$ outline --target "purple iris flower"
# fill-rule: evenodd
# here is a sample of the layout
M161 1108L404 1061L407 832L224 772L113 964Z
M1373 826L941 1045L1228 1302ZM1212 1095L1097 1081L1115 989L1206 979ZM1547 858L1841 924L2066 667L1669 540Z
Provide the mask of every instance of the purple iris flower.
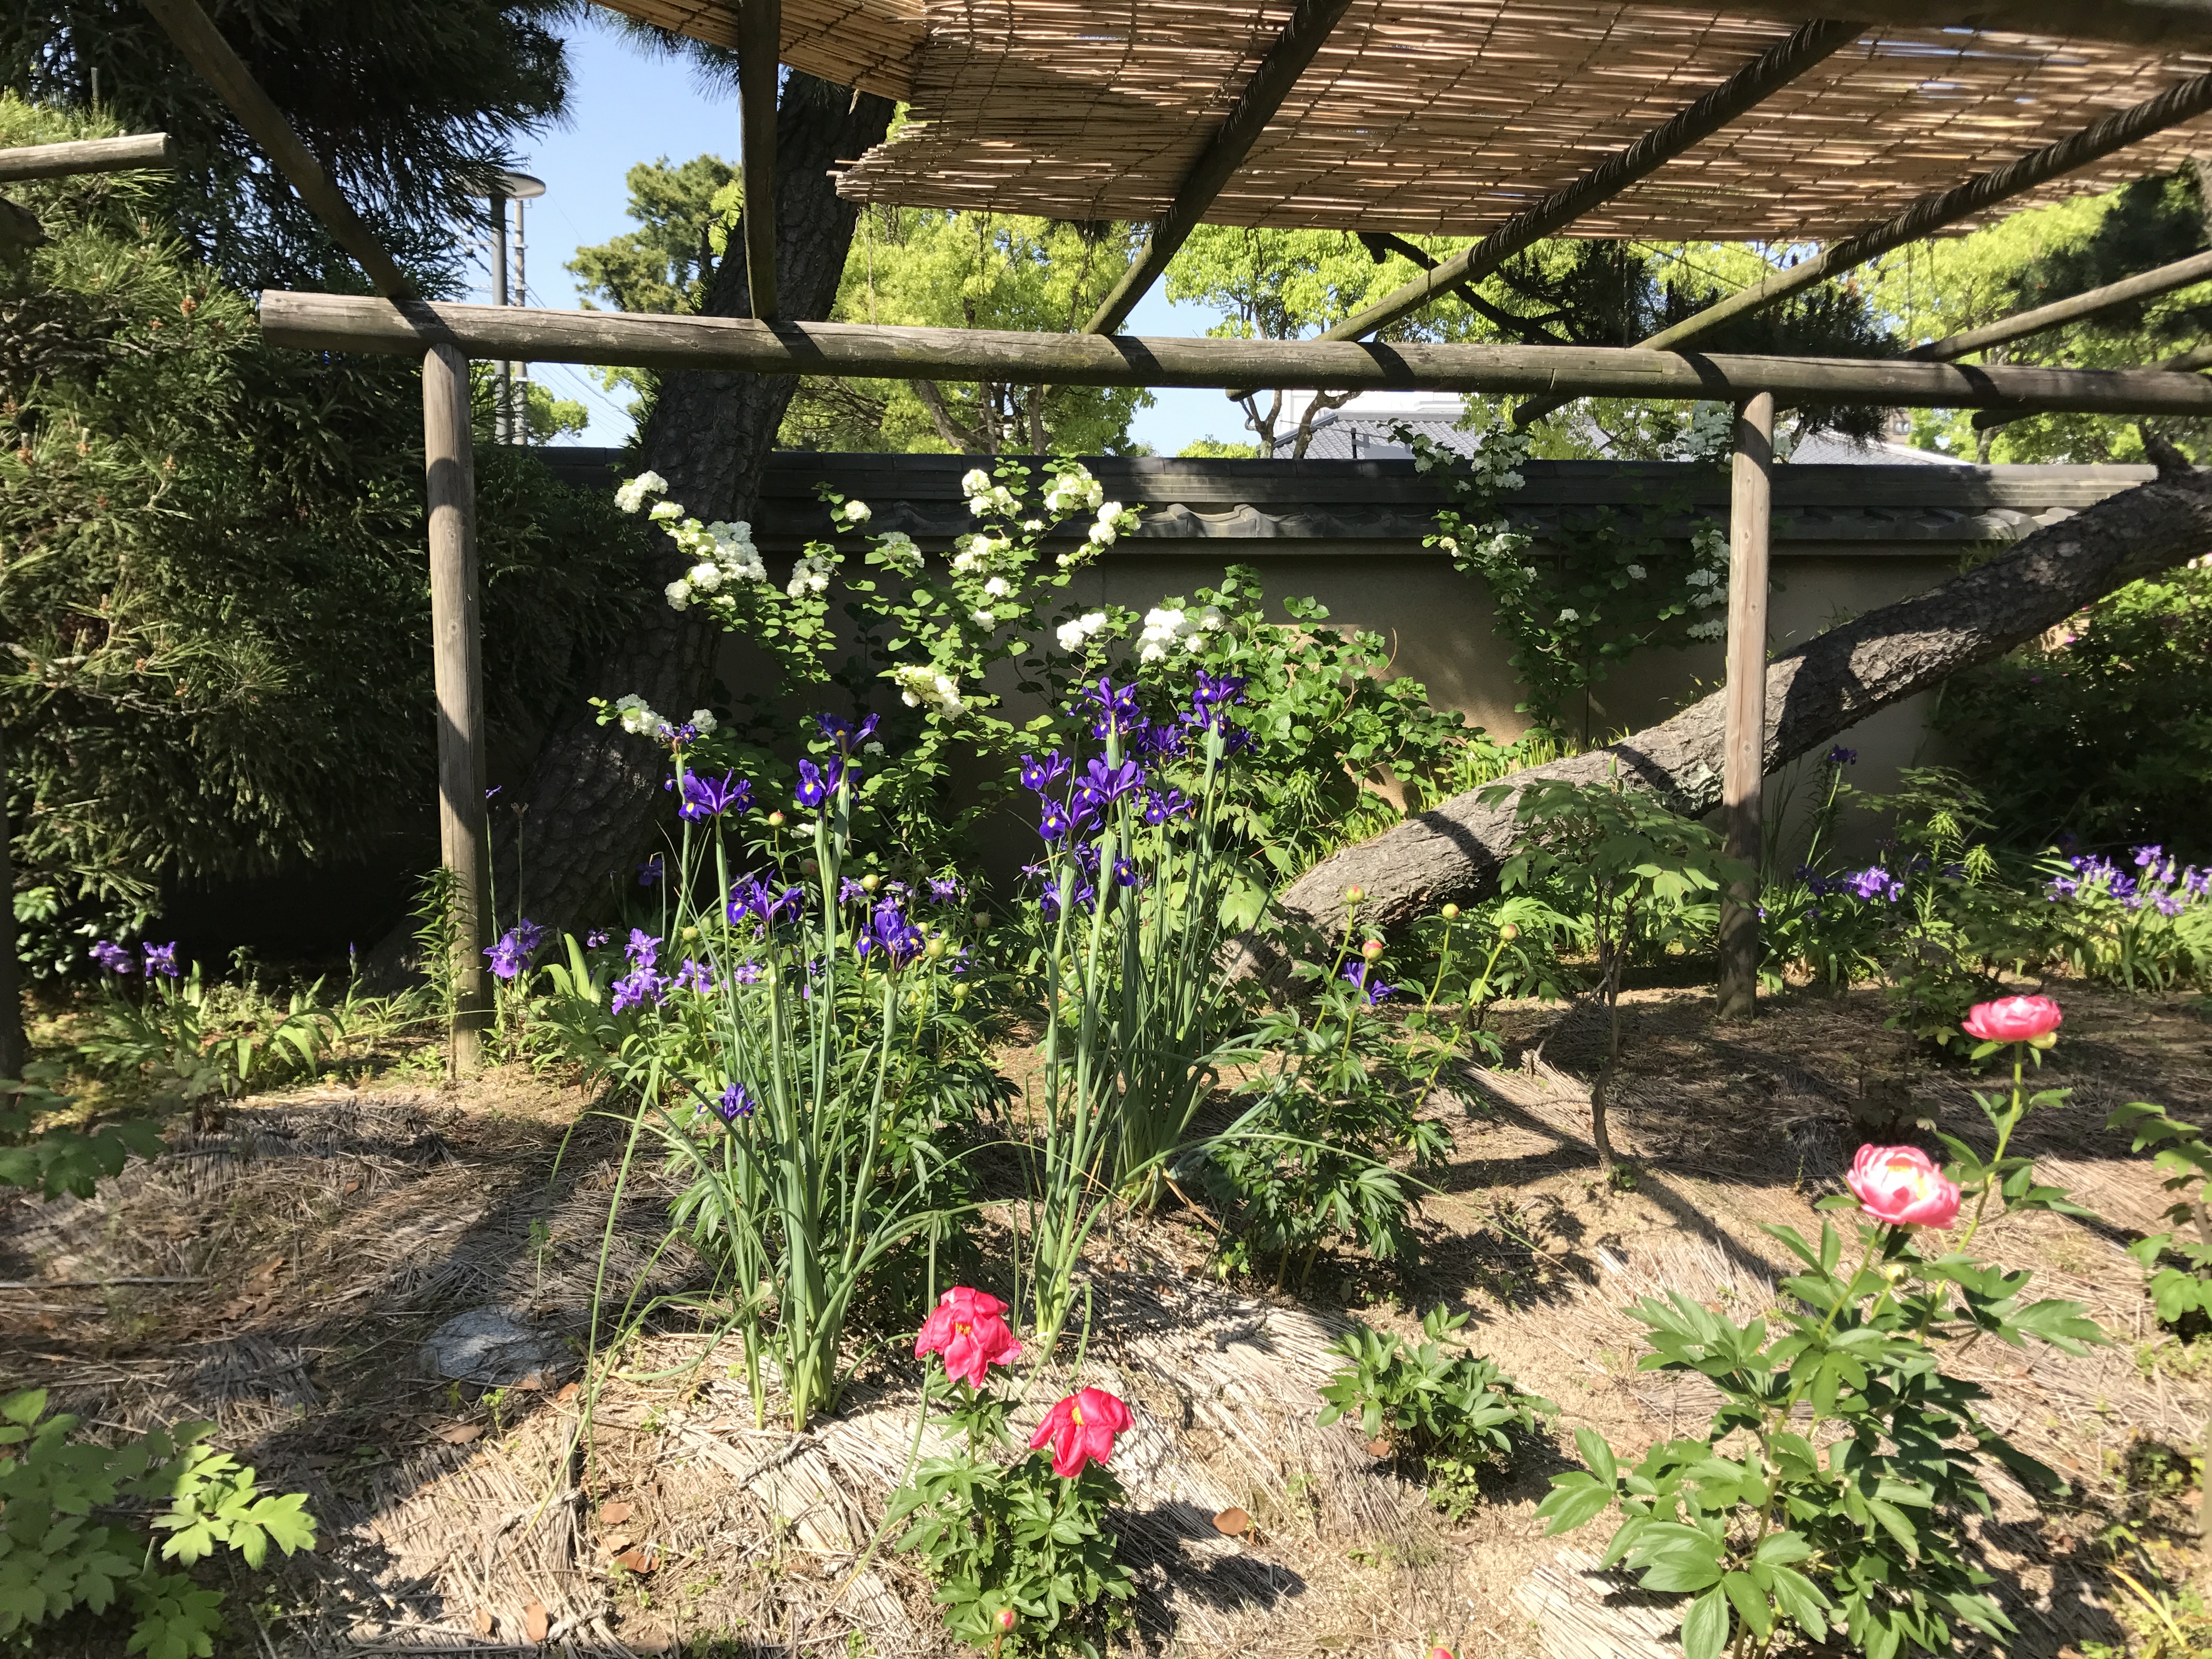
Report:
M2189 892L2203 897L2212 887L2212 868L2197 868L2193 866L2185 873L2184 883Z
M1042 762L1031 755L1024 753L1019 775L1021 786L1033 793L1042 793L1068 775L1072 766L1069 759L1056 750L1049 751Z
M1136 888L1143 885L1143 877L1133 860L1126 857L1116 860L1114 868L1114 875L1116 884L1126 888Z
M914 925L896 901L888 901L878 906L866 926L855 939L856 954L864 960L878 950L882 950L892 968L902 967L921 955L927 942L919 927Z
M1071 896L1077 908L1088 911L1094 904L1097 895L1093 883L1086 881L1077 884ZM1056 885L1048 885L1040 895L1039 902L1042 914L1048 918L1057 916L1059 909L1059 894Z
M665 871L661 854L656 854L637 866L638 885L651 886L660 881Z
M1185 754L1187 747L1183 732L1180 726L1147 722L1139 727L1131 738L1131 749L1139 759L1148 763L1180 758Z
M757 963L749 961L738 965L732 973L732 980L738 985L751 985L758 982L763 976L763 970Z
M2160 892L2153 902L2160 914L2168 917L2178 915L2185 907L2183 900L2174 894L2168 892Z
M669 981L655 973L650 965L640 964L632 973L612 983L611 1012L618 1016L650 1000L657 1008L665 1001Z
M880 715L870 714L856 726L839 716L824 713L814 717L816 725L823 737L836 744L841 752L848 755L867 741L878 728Z
M2153 844L2136 848L2134 851L2134 863L2137 868L2147 868L2158 863L2163 856L2162 847Z
M158 975L173 979L180 975L176 961L177 942L173 941L165 945L157 946L149 943L142 945L144 976L150 979Z
M1192 810L1193 803L1179 791L1171 787L1162 791L1147 791L1142 816L1148 825L1160 825L1175 817L1186 815Z
M514 981L527 968L530 957L538 950L547 937L547 929L525 918L519 921L517 927L506 932L495 945L483 952L489 960L490 971L501 980Z
M1108 805L1144 787L1145 776L1142 768L1133 760L1124 760L1118 766L1109 767L1103 758L1094 758L1088 763L1085 788L1098 805Z
M1249 678L1231 675L1212 676L1202 669L1198 671L1194 697L1194 705L1200 708L1240 702Z
M848 878L842 878L840 882L838 902L866 902L871 897L867 890L859 881Z
M797 763L801 780L795 792L795 799L799 806L811 810L820 808L837 793L846 769L842 757L828 757L819 767L811 759L801 759Z
M1854 763L1857 758L1856 751L1839 744L1832 748L1826 757L1826 764L1838 768Z
M928 878L927 881L927 896L930 902L939 904L955 902L962 896L963 890L962 884L957 878Z
M1370 965L1364 961L1346 963L1340 977L1362 992L1369 1006L1376 1006L1395 993L1395 988L1370 977Z
M602 947L609 942L610 935L606 929L594 929L586 934L585 943L586 949L595 949Z
M137 967L137 959L129 949L102 939L90 947L89 955L102 969L117 975L129 975Z
M1048 800L1042 804L1038 833L1048 842L1061 842L1077 829L1077 817L1068 808L1058 803Z
M717 1109L725 1121L733 1123L740 1120L752 1118L759 1104L753 1094L741 1082L732 1081L720 1097Z
M698 773L686 771L682 779L683 804L678 807L678 817L694 822L718 817L733 808L741 812L749 809L753 799L750 783L737 779L733 772L726 772L720 781L711 780Z
M649 969L655 967L660 940L642 929L634 927L630 931L625 951L626 957L635 967Z
M707 966L686 957L672 980L673 988L693 991L702 995L710 994L714 988L712 973Z
M1083 696L1099 710L1092 727L1093 734L1102 738L1114 733L1125 733L1134 730L1143 718L1138 704L1138 688L1134 683L1116 688L1108 678L1102 677L1094 687L1086 687Z
M771 926L788 915L796 915L804 899L803 889L794 884L778 893L757 877L750 877L733 883L725 911L731 924L735 926L750 915Z
M1893 902L1901 891L1901 884L1896 882L1888 871L1878 865L1867 868L1850 878L1851 890L1862 901L1886 897Z

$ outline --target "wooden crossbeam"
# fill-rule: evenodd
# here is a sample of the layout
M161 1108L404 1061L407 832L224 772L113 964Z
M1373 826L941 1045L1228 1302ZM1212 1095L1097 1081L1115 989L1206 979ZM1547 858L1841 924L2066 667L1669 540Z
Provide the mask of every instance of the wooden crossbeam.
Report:
M1641 181L1858 38L1864 26L1857 21L1823 20L1806 25L1663 124L1499 228L1475 246L1443 261L1320 337L1333 341L1358 339L1419 309L1462 283L1480 279L1522 251Z
M1266 53L1230 111L1183 179L1165 214L1154 224L1132 264L1098 307L1084 331L1108 336L1119 329L1147 289L1160 276L1277 112L1351 3L1351 0L1297 0L1290 21Z
M2128 303L2212 279L2212 251L2208 251L2116 283L1924 344L1904 354L1906 358L1927 361L1949 361L2038 332L2044 331Z
M144 4L196 71L216 91L241 125L267 153L340 246L360 264L380 294L395 300L414 297L414 287L336 186L321 166L195 0L144 0Z
M138 169L169 168L175 164L175 143L167 133L150 133L96 140L77 141L0 149L0 182Z
M1955 0L1853 0L1853 9L1887 27L1945 32L1962 26L2056 38L2154 46L2172 51L2212 49L2212 0L2005 0L2003 4L1968 9ZM1821 6L1802 0L1731 0L1730 11L1793 21L1822 15Z
M1829 245L1814 256L1734 294L1638 343L1643 349L1671 349L1735 318L1756 311L1799 289L1851 268L2106 156L2129 145L2212 109L2212 73L2179 82L2153 99L2106 117L2085 130L1945 191L1923 196L1887 222ZM1516 424L1525 426L1559 408L1564 399L1540 399L1516 410Z
M414 303L396 306L356 296L265 290L260 297L260 326L271 343L319 349L419 355L432 340L450 339L470 356L633 367L866 378L1137 386L1267 387L1523 392L1741 402L1764 390L1803 401L1893 406L2059 408L2106 413L2212 415L2212 380L2155 370L2099 371L1863 360L1705 355L1624 348L1143 337L811 323L769 324L739 319Z
M781 0L739 0L738 12L743 198L742 210L748 289L751 313L757 319L773 319L779 309L775 264L776 134Z

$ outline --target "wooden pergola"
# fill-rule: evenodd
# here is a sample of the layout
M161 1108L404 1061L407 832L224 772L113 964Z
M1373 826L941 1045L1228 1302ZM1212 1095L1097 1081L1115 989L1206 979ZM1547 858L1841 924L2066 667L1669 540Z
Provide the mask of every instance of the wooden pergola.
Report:
M1724 399L1737 405L1728 648L1729 728L1723 809L1731 852L1756 858L1765 757L1768 475L1777 398L1978 408L1994 421L2039 410L2212 414L2212 391L2191 357L2130 373L1962 365L1976 350L2207 276L2206 256L1884 362L1711 356L1685 348L1711 328L1914 240L1986 222L1996 210L2106 188L2203 149L2212 100L2212 0L2029 0L1978 15L1920 0L1867 0L1843 19L1788 0L1738 0L1726 7L1581 0L1119 0L1110 9L1079 0L600 0L613 9L739 53L750 320L428 305L419 300L193 0L145 3L372 279L382 299L265 293L263 331L277 344L416 355L422 359L443 848L462 909L456 1066L469 1066L489 1003L480 953L486 855L467 362L471 356L777 374L1241 388L1437 388L1522 393L1522 421L1584 394ZM790 322L775 309L774 88L779 64L909 104L908 125L839 175L848 198L1149 225L1132 266L1080 333L1054 336ZM1819 251L1631 349L1362 343L1547 236L1817 242ZM1407 233L1474 239L1316 341L1127 338L1116 331L1200 222L1356 231L1375 247L1414 252ZM1759 953L1754 896L1739 890L1723 908L1723 1012L1751 1012Z

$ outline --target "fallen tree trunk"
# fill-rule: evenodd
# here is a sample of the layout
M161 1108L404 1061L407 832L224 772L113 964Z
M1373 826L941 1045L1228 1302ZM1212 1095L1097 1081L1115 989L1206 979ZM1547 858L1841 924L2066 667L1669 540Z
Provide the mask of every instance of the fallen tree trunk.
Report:
M2167 444L2148 439L2161 476L2029 536L2009 552L1924 594L1871 611L1780 657L1768 667L1764 769L1769 775L1870 714L2027 641L2129 581L2156 574L2212 550L2212 471L2196 471ZM1345 889L1363 887L1362 917L1392 929L1441 904L1489 896L1515 844L1516 786L1493 805L1482 799L1495 785L1455 797L1313 867L1279 899L1291 931L1340 927ZM1684 815L1702 816L1720 802L1725 691L1714 693L1674 718L1617 744L1516 775L1510 787L1541 779L1597 783L1618 773L1625 786L1650 792ZM1271 967L1273 948L1254 937L1240 943L1240 971Z

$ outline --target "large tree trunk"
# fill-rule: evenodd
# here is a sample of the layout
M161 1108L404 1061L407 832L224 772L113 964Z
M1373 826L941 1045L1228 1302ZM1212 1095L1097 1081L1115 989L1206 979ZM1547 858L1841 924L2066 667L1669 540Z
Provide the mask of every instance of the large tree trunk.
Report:
M504 918L512 918L518 900L538 921L565 928L604 906L611 872L626 876L645 845L661 793L665 760L640 739L598 723L586 708L548 737L525 784L520 868L513 815L501 813L495 854ZM826 319L836 295L859 210L836 197L831 168L882 141L894 108L890 101L790 71L781 96L777 119L777 270L780 315L790 320ZM643 438L642 465L668 480L668 496L705 520L750 519L765 461L796 385L793 377L690 372L665 374ZM652 597L630 629L592 672L586 691L611 701L632 692L673 719L686 715L702 698L721 630L697 612L678 612L659 601L660 589L683 572L673 542L657 534L638 580ZM750 315L741 228L732 233L704 307L711 316Z
M1878 710L2020 645L2129 581L2156 574L2212 550L2212 471L2193 471L2177 453L2154 438L2148 441L2161 477L2027 537L2010 552L1917 597L1869 612L1779 658L1768 669L1764 770L1770 774ZM1454 798L1313 867L1280 897L1291 930L1340 928L1345 888L1364 887L1361 919L1393 928L1442 903L1488 896L1515 845L1516 787L1493 805L1481 799L1492 786ZM1516 775L1511 786L1538 779L1597 783L1618 773L1626 786L1651 792L1682 814L1699 817L1719 804L1725 691L1713 694L1671 720L1612 745ZM1273 948L1249 937L1240 946L1244 972L1273 966Z

